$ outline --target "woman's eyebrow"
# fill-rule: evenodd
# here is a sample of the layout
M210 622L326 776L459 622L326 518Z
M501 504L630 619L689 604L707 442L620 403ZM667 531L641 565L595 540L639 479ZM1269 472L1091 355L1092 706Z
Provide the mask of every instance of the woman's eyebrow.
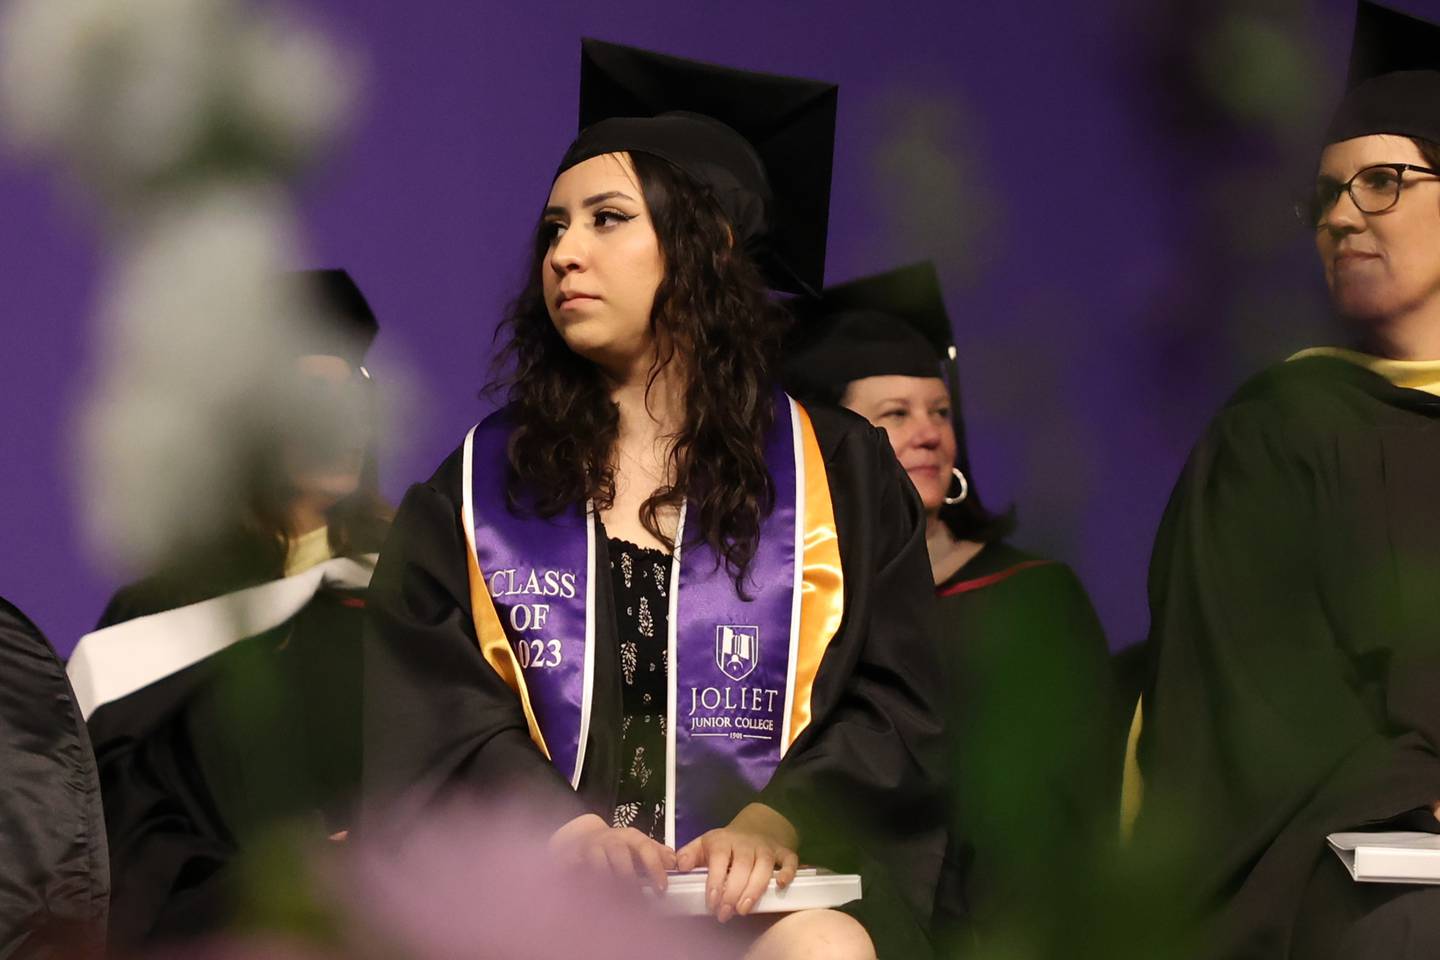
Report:
M621 191L610 191L594 195L585 199L581 204L582 208L592 208L612 199L623 199L635 202L634 198ZM567 213L567 208L560 206L550 206L544 209L542 216L547 218L552 217L564 217Z
M621 198L634 202L633 198L621 191L609 191L601 194L594 195L584 200L582 206L586 208L593 207L612 199Z

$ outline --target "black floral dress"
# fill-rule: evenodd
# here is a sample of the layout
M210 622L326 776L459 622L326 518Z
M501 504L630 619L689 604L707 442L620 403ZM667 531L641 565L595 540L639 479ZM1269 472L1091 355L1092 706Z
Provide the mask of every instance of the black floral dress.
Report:
M612 538L608 539L620 650L622 697L621 765L618 794L611 824L618 827L632 827L663 843L665 838L667 680L668 666L668 590L671 559L666 553Z

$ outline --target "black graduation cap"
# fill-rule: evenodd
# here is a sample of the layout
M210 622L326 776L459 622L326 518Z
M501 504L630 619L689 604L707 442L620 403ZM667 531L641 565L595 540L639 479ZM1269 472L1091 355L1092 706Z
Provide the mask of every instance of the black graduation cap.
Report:
M895 375L938 378L953 370L953 337L937 272L932 263L924 262L827 288L819 299L804 304L797 311L799 320L788 339L785 354L786 381L793 393L834 402L849 382L871 376Z
M307 297L320 322L306 339L305 346L310 352L338 356L358 367L362 365L365 355L378 332L378 322L368 302L351 276L344 269L319 269L293 272L290 279L299 285L302 296Z
M765 271L773 289L796 293L815 293L823 282L838 87L830 83L738 70L585 38L581 48L580 135L567 152L556 174L594 156L623 151L646 152L670 161L713 190L740 238Z
M1357 9L1346 92L1327 131L1327 144L1371 134L1394 134L1440 142L1440 26L1366 0L1360 0Z

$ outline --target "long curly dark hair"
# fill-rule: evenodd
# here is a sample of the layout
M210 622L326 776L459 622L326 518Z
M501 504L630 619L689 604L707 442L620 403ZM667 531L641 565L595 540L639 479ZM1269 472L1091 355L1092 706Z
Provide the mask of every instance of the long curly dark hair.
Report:
M686 542L706 542L726 566L742 595L763 519L773 507L776 492L763 455L765 437L774 420L773 373L787 314L768 297L763 277L753 258L733 241L734 231L710 189L667 161L641 152L630 156L661 250L665 273L655 295L650 327L658 349L648 386L673 363L685 378L683 422L668 457L672 483L655 490L641 507L640 522L657 540L668 542L659 517L687 502ZM614 503L615 475L611 459L620 419L598 367L569 349L548 316L542 286L550 237L543 223L535 233L525 286L495 335L505 342L491 370L491 390L505 390L514 427L508 446L511 506L550 517L589 500L601 511Z

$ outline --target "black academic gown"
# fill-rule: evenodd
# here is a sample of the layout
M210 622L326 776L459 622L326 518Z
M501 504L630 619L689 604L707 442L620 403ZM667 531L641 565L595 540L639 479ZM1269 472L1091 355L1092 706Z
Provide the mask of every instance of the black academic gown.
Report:
M1152 628L1140 756L1146 792L1133 846L1142 851L1168 850L1187 916L1197 922L1201 956L1258 958L1385 957L1391 960L1440 955L1440 889L1351 883L1325 843L1328 832L1390 826L1440 830L1424 808L1440 799L1440 398L1393 386L1377 375L1338 360L1317 358L1281 364L1247 384L1223 409L1193 452L1169 504L1156 543L1150 577Z
M1057 914L1056 899L1070 881L1082 881L1099 845L1115 833L1121 756L1109 734L1111 678L1107 645L1099 620L1081 583L1070 568L997 542L988 544L955 575L936 587L938 634L952 691L946 723L951 735L952 835L936 911L937 927L952 955L969 955L995 936L1006 936L1021 926L1032 939Z
M843 410L816 409L810 412L828 472L844 573L845 617L823 660L813 691L814 720L786 754L767 787L753 798L778 810L800 829L802 861L863 873L864 899L855 910L886 957L925 957L930 951L926 933L944 847L939 669L925 624L933 601L920 505L883 434ZM366 646L366 789L381 797L404 791L403 805L412 810L458 788L494 794L520 792L532 809L545 809L553 828L588 811L609 819L615 803L619 767L621 687L607 557L597 548L595 673L590 737L578 792L532 744L518 699L481 655L472 622L461 511L461 460L458 451L424 484L412 486L400 508L373 580Z
M359 786L360 740L360 660L357 647L363 616L364 592L326 587L289 621L95 710L89 722L99 767L110 843L113 884L111 942L125 946L211 934L230 921L237 891L234 866L244 854L286 825L317 839L349 828ZM109 603L101 628L204 598L152 578L122 590Z
M75 955L97 956L103 947L109 884L106 843L99 787L90 741L62 664L38 629L14 606L0 599L0 958L44 958Z

